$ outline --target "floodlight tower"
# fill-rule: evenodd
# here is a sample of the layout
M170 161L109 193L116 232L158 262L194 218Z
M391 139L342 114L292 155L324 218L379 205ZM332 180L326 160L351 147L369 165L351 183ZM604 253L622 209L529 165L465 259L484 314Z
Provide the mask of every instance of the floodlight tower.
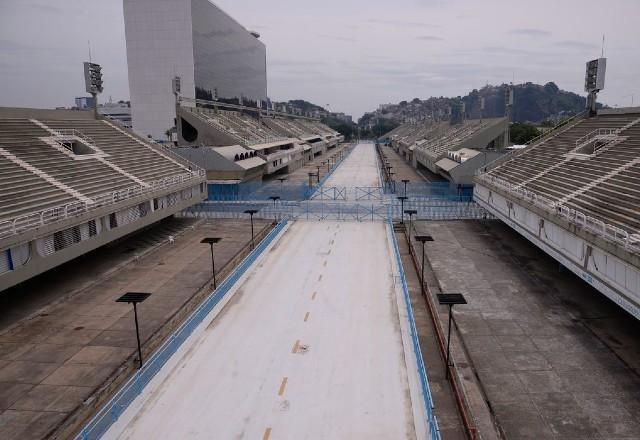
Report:
M586 63L585 86L585 90L588 94L587 99L587 109L589 113L589 116L596 116L596 101L598 92L604 89L606 66L606 58L597 58Z
M83 62L84 69L85 85L86 92L91 94L93 98L94 102L94 117L98 120L98 110L97 95L103 91L103 83L102 79L101 66L98 64L90 62Z

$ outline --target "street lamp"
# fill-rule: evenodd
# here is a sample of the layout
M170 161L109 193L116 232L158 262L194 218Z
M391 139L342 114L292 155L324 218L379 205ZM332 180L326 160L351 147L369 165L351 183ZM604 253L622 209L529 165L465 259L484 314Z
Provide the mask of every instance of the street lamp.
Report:
M331 172L330 171L330 158L326 161L327 165L327 173Z
M404 194L406 197L407 193L407 184L411 181L408 179L403 179L402 181L404 184Z
M430 241L428 242L434 241L433 237L429 235L415 235L414 237L418 242L422 243L422 265L420 281L421 281L421 289L423 296L426 296L424 285L425 285L424 280L425 253L425 242Z
M129 303L133 304L135 325L136 329L137 345L138 349L139 363L139 369L141 369L143 364L141 349L137 311L137 303L140 303L147 299L152 293L140 292L127 292L115 301L118 302Z
M320 170L321 166L320 165L316 165L318 178L318 182L319 182L319 178Z
M393 176L397 173L393 172L390 172L389 175L390 182L389 183L389 188L392 193L396 193L395 181L393 180ZM392 190L392 186L393 184L393 188Z
M202 238L201 243L210 245L211 251L212 269L214 285L214 290L217 289L217 286L215 270L215 265L213 249L213 245L217 243L222 240L222 238L216 237L207 237L203 239Z
M408 214L410 216L409 225L409 234L411 234L412 226L412 216L415 215L417 216L417 210L413 209L409 209L404 211L404 213Z
M278 220L277 219L276 204L276 203L280 198L280 196L270 196L269 199L273 200L274 210L274 219Z
M399 196L397 197L401 202L401 220L400 224L404 224L404 201L408 199L407 198L406 196Z
M251 227L251 249L254 249L254 233L253 216L259 211L255 209L250 209L244 211L245 214L249 214L250 215Z
M446 380L449 376L450 356L450 345L452 316L452 310L454 305L463 304L467 304L467 302L463 295L459 293L441 293L436 295L440 304L449 306L448 333L447 343L446 364Z

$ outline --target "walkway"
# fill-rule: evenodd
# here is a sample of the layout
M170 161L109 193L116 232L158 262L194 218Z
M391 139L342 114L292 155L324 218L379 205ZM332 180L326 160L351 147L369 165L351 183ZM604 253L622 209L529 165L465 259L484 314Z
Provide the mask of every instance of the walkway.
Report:
M217 317L209 316L146 388L143 393L108 432L105 438L173 439L248 438L298 439L303 438L343 439L350 438L409 439L424 438L425 430L415 363L405 353L412 348L402 335L406 332L401 289L394 281L394 260L386 225L381 222L362 223L344 222L295 222L229 293L230 301ZM357 248L359 258L351 258Z

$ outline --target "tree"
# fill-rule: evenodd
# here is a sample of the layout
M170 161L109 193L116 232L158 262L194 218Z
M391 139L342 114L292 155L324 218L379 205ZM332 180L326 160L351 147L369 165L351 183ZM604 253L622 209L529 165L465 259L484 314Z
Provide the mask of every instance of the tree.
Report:
M532 139L540 135L542 133L534 126L529 124L519 123L513 123L510 128L510 138L513 143L518 145L522 145L527 143Z

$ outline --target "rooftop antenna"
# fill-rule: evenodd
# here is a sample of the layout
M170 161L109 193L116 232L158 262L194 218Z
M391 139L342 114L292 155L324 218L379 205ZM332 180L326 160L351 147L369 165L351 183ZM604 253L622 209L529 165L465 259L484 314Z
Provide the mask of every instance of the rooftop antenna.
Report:
M88 45L89 59L90 64L92 61L91 49L90 40L88 40Z
M605 35L603 32L602 41L602 46L601 53L601 57L604 58L604 51L605 39Z

